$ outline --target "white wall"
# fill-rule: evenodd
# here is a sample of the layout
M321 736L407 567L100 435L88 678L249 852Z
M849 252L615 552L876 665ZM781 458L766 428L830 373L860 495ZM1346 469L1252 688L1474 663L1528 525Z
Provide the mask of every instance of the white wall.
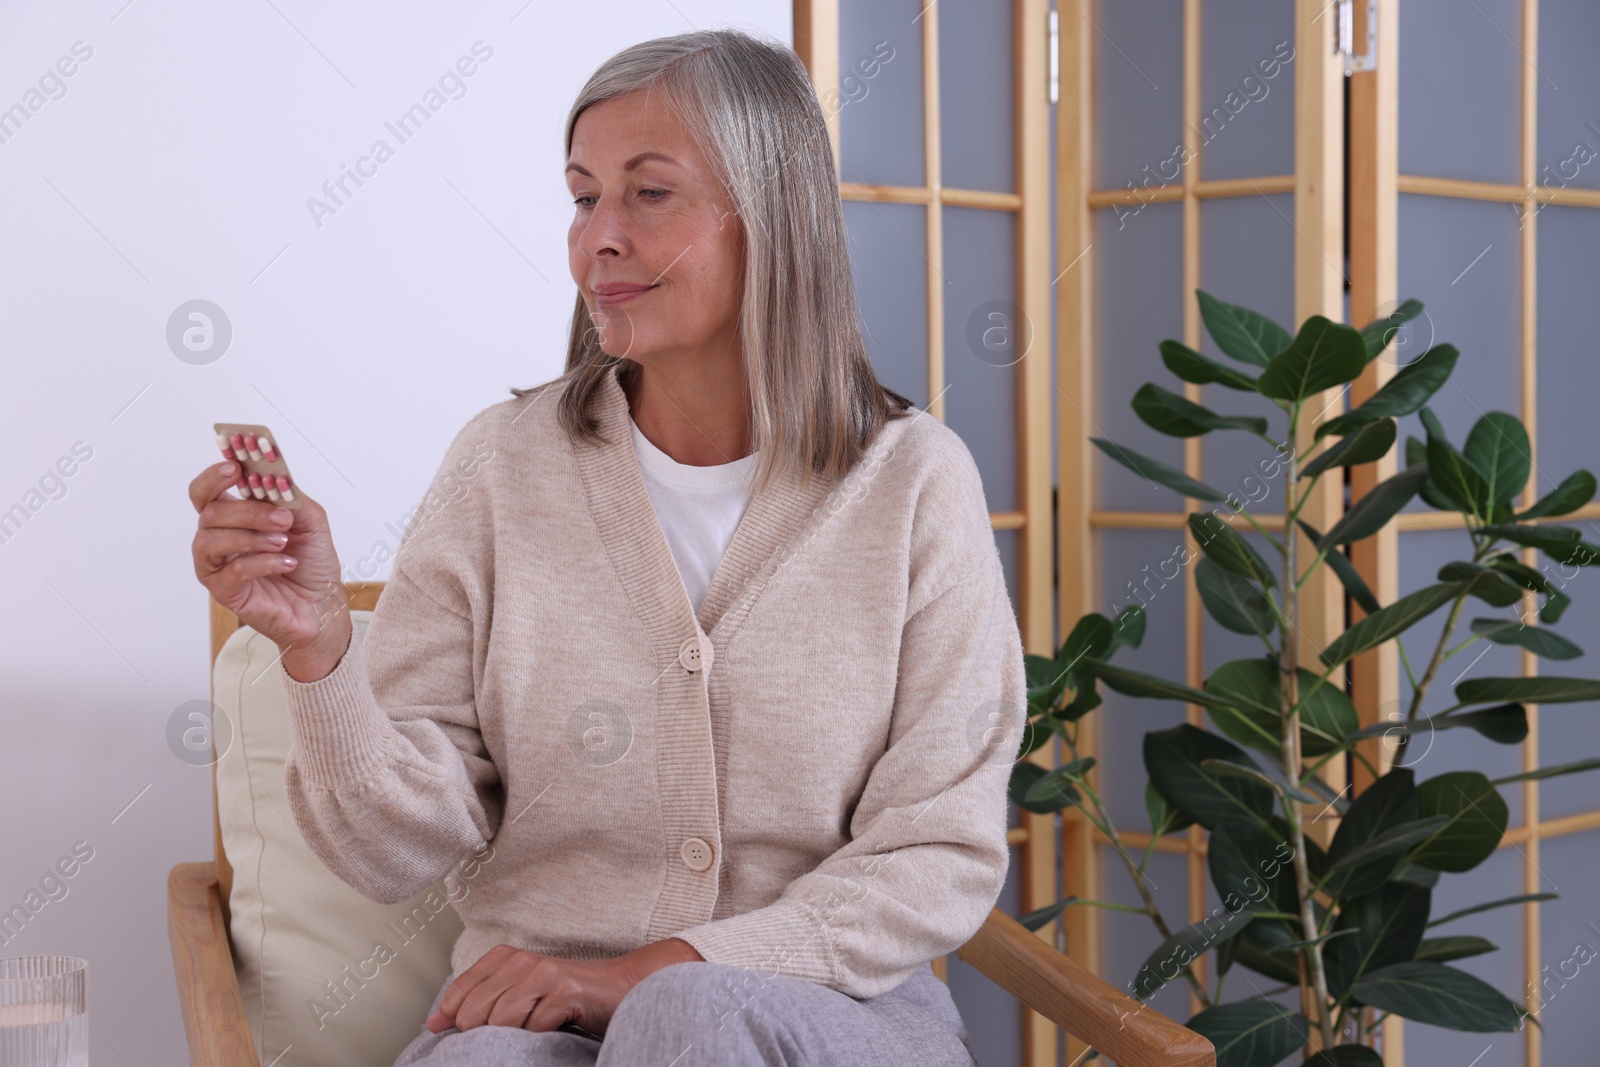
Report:
M153 1065L187 1061L166 935L165 876L173 864L212 856L210 769L185 765L168 747L167 722L179 705L208 696L208 596L194 577L189 548L197 520L185 487L201 466L217 461L212 421L262 421L277 430L297 476L332 514L341 560L350 569L380 541L391 550L455 431L481 408L559 372L574 293L564 251L571 206L561 175L561 125L574 94L599 62L631 42L726 24L791 41L791 5L781 0L634 0L630 3L316 4L300 0L215 4L184 0L106 0L62 5L0 0L0 107L36 105L22 124L0 126L0 513L20 503L29 515L0 532L0 910L10 910L80 840L94 850L59 900L47 902L0 954L72 953L89 959L95 1063ZM228 351L206 366L180 361L166 341L168 318L196 298L219 305L233 328ZM385 129L480 41L492 53L406 144ZM319 226L306 202L383 139L394 155Z

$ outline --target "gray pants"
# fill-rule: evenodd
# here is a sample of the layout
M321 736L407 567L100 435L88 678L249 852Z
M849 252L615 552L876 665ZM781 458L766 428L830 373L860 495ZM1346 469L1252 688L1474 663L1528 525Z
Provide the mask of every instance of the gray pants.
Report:
M559 1031L538 1032L486 1024L464 1032L450 1028L436 1035L425 1030L405 1049L393 1067L740 1067L849 1064L853 1067L973 1067L968 1035L946 985L925 965L897 988L862 1001L808 980L780 975L769 978L758 972L719 963L699 961L673 964L646 977L620 1002L603 1043L578 1033ZM448 979L429 1011L436 1010Z

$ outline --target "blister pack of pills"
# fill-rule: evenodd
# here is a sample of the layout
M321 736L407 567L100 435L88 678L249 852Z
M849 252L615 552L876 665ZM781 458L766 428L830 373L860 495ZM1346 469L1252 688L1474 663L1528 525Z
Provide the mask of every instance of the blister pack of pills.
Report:
M302 503L275 437L264 424L214 423L217 444L226 459L240 463L240 475L235 487L243 498L265 500L296 510Z

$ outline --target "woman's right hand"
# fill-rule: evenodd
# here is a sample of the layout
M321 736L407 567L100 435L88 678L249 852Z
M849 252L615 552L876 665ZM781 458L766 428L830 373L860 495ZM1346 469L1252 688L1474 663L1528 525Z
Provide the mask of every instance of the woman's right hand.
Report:
M192 548L196 575L217 602L232 611L242 621L275 642L284 653L285 667L297 679L311 681L330 673L342 657L350 641L350 621L337 558L325 510L296 486L302 506L293 510L265 500L236 499L226 492L238 481L238 463L209 466L190 483L189 497L200 517Z

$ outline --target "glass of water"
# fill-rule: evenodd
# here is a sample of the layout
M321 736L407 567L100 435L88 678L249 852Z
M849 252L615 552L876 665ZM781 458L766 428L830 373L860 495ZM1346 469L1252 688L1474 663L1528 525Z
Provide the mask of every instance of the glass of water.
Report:
M71 956L36 955L0 959L0 1067L88 1067L88 1029L86 993L87 961Z

